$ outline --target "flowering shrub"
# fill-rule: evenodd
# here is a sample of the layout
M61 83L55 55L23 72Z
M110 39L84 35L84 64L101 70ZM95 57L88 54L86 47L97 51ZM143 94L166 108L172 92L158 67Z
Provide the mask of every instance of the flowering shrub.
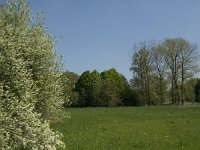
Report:
M43 149L45 150L64 149L64 143L60 140L62 136L60 133L52 131L49 126L51 119L61 112L63 100L61 92L59 69L59 64L56 60L56 57L54 49L54 40L46 31L44 26L40 20L40 16L36 21L36 23L31 22L30 9L24 0L14 0L9 3L4 4L0 6L0 86L0 149L6 150L13 149L19 149L21 150L26 149L39 150Z

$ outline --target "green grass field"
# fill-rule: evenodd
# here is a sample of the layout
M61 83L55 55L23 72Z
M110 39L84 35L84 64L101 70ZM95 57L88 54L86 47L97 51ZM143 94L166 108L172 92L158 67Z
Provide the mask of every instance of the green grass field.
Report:
M64 134L63 141L66 143L67 149L78 150L149 150L147 149L155 150L164 150L162 149L171 150L179 149L192 150L200 150L200 107L176 107L167 106L163 107L131 107L109 108L70 108L65 111L71 112L71 118L67 119L63 122L52 126Z

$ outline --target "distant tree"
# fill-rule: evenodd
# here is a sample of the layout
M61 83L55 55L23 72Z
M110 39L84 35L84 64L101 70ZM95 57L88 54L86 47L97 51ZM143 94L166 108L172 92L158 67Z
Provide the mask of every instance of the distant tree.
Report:
M159 91L158 91L160 102L163 103L165 99L164 90L166 90L166 86L164 87L163 87L166 74L166 64L164 59L164 55L162 53L162 47L159 42L158 44L154 46L152 50L153 58L154 75L156 76L159 81L159 85L156 87L159 87ZM155 79L154 81L156 81Z
M92 82L91 86L92 84L91 88L92 86L91 93L92 105L95 106L99 106L100 102L100 96L101 92L100 94L101 87L101 83L102 85L101 80L101 75L95 70L96 71L91 72L91 78Z
M62 84L63 90L64 102L64 106L66 107L73 106L71 107L76 107L78 104L79 96L78 92L75 91L75 86L79 78L79 75L73 72L71 72L67 71L62 74Z
M106 78L102 80L102 84L100 94L100 106L106 106L113 107L117 106L121 104L119 96L118 90L115 84L113 83L115 82L113 82L107 78Z
M75 86L76 91L78 92L80 96L79 99L79 106L85 107L86 105L87 107L88 101L87 103L89 95L88 93L90 86L90 81L91 83L90 76L90 72L88 71L83 72L82 74L78 80Z
M192 79L190 78L199 71L199 68L197 63L195 62L198 62L197 55L198 57L197 49L196 45L195 45L184 39L180 38L179 41L179 48L181 51L179 58L180 56L181 70L180 76L181 74L181 104L183 105L185 100L187 99L186 97L187 89L185 89L185 81L186 83L188 79ZM194 96L192 96L191 99L194 99ZM193 84L192 89L194 89L194 85ZM194 90L192 90L192 93L194 93Z
M167 88L168 88L167 85L167 80L163 78L161 78L158 76L152 76L151 78L150 91L150 95L152 100L152 104L155 105L163 104L166 100L168 98L167 93L168 95Z
M140 104L140 102L138 96L138 92L131 88L130 84L128 87L127 86L124 94L123 101L122 102L124 106L139 106Z
M110 101L113 100L114 100L115 101L111 102L108 102L114 106L119 105L121 105L123 100L124 95L126 88L127 85L126 80L123 76L116 71L116 69L112 68L112 69L104 71L101 73L101 77L104 87L106 84L108 89L109 88L110 93L109 93L111 97L117 97L114 99L116 100L113 99L115 98L111 99L110 100ZM106 91L107 90L103 88L102 92ZM105 93L101 93L101 95L103 94ZM109 97L108 93L107 96L108 97Z
M130 69L131 70L133 71L134 79L134 84L139 92L140 98L146 107L147 104L150 105L152 104L150 94L150 85L152 72L153 66L153 61L152 48L152 44L150 43L142 42L134 46L134 52L132 56L132 65Z
M177 39L167 39L162 43L163 49L163 53L165 60L165 62L170 72L171 84L171 93L172 103L175 104L180 100L180 94L178 88L178 80L179 72L178 74L180 67L180 61L178 56L180 55L180 49L177 49Z
M89 71L85 71L80 77L77 82L76 85L76 90L79 94L80 95L79 102L80 106L84 107L91 106L97 106L99 103L99 95L101 87L101 78L100 74L96 71L94 71L90 73Z
M163 55L165 59L165 62L170 72L171 84L172 103L178 105L181 103L184 104L184 100L185 96L184 95L186 91L184 89L184 84L186 80L190 77L191 77L196 73L198 72L198 67L196 63L195 62L196 59L195 58L197 55L196 51L196 47L189 42L184 39L180 38L175 38L177 39L166 39L162 44L163 51ZM179 78L181 82L181 86L179 89Z
M184 96L184 101L189 102L195 102L195 96L196 98L195 91L195 86L197 85L198 79L196 78L192 78L188 80L185 81L183 87L184 85L184 93L185 91ZM179 89L181 90L182 87ZM183 85L179 85L181 86Z
M196 102L200 102L200 80L198 80L195 86L195 100Z

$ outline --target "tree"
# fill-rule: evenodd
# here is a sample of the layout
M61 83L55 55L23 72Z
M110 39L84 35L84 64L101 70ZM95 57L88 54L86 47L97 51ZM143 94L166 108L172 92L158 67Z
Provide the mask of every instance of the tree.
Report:
M184 39L180 38L175 38L177 39L167 39L162 43L163 51L163 55L165 59L165 62L168 67L169 71L170 69L171 81L171 85L172 103L178 105L181 103L184 104L184 93L186 92L184 89L184 84L186 80L187 79L191 77L196 73L198 72L198 68L195 62L196 59L195 58L197 54L196 51L196 47L189 42ZM181 87L179 91L179 78L181 82Z
M183 87L184 85L184 93L185 91L184 96L184 101L189 102L195 102L195 86L197 85L198 81L198 79L196 78L192 78L188 80L185 81Z
M65 100L64 105L66 107L73 106L71 107L76 107L78 104L79 96L78 92L75 91L75 86L79 78L79 77L80 76L75 73L67 71L62 74L62 79L63 95Z
M100 97L100 106L104 106L113 107L120 105L120 102L119 93L117 93L118 89L117 88L114 84L114 82L113 82L107 78L106 78L102 80L102 84Z
M62 82L62 76L61 65L56 54L56 52L54 48L55 42L54 38L48 33L47 33L46 29L42 20L37 20L38 23L31 26L28 34L28 38L27 38L29 47L28 46L27 51L23 51L23 54L26 60L29 62L28 67L31 71L34 84L37 88L37 92L36 97L37 101L35 105L35 108L39 114L40 112L42 116L42 118L46 119L51 120L59 119L61 117L56 117L60 114L62 114L62 106L63 102L62 87L61 88Z
M0 149L55 149L64 148L64 144L60 140L60 133L54 132L50 129L48 120L46 120L48 116L60 112L62 105L62 99L60 83L60 76L58 62L56 62L56 56L53 49L54 45L54 40L45 30L44 24L43 26L38 19L35 23L31 22L30 9L24 0L20 0L16 1L14 0L0 6L0 63L0 138Z
M138 96L138 92L131 87L131 85L128 85L126 88L123 98L123 101L122 102L124 106L139 106L140 104L140 102Z
M196 53L197 47L195 45L184 39L180 38L179 41L179 47L181 51L180 57L181 69L181 91L181 104L183 105L186 98L185 92L186 93L187 93L184 86L185 82L186 81L192 77L195 74L199 71L198 66L196 62L198 61L197 56L198 56L197 51Z
M80 106L84 107L93 106L98 106L99 102L99 97L101 85L101 78L100 74L96 71L91 72L89 71L85 71L80 77L77 82L76 85L76 91L79 93L80 97L79 101Z
M153 76L155 75L151 76L150 89L150 95L152 99L152 104L155 105L163 104L168 97L167 96L167 80L165 78L161 78L158 76Z
M200 80L197 80L197 82L195 86L195 100L196 102L200 102Z
M105 97L105 99L109 100L106 102L110 103L107 105L112 106L114 106L121 105L123 100L126 87L127 83L126 84L126 79L120 74L115 70L117 69L111 68L113 69L106 70L101 73L101 77L103 84L104 85L102 90L101 95L104 95L104 97L103 99L102 97L101 101L105 101L104 99ZM103 93L107 91L107 92L108 93ZM103 94L107 94L105 95ZM110 97L112 98L109 98Z
M152 72L153 66L152 67L153 61L152 49L152 45L151 43L147 44L146 42L142 42L137 45L135 45L134 49L134 53L132 57L132 65L130 69L131 70L133 71L134 79L134 84L140 92L140 97L145 106L148 104L149 105L151 105L150 89L150 85Z
M177 39L168 39L164 41L162 47L163 45L163 54L165 59L165 63L166 63L170 71L171 77L171 91L172 102L173 104L177 104L177 103L180 99L180 94L178 90L178 72L180 68L180 61L178 56L180 55L180 49L177 49L178 45L177 44Z
M80 95L79 100L79 106L85 107L85 105L86 107L88 102L87 97L88 97L87 93L87 89L90 88L90 82L89 84L90 80L90 72L88 71L86 71L82 73L77 82L75 85L75 88L76 90L79 94Z
M166 66L164 58L164 55L162 53L162 46L160 44L156 44L158 45L154 46L152 50L153 52L152 51L153 57L153 61L154 59L153 64L155 73L154 73L157 78L158 76L159 83L158 88L159 86L159 95L160 99L159 97L160 100L159 100L162 104L164 101L164 88L167 89L165 88L167 87L163 87L166 70Z

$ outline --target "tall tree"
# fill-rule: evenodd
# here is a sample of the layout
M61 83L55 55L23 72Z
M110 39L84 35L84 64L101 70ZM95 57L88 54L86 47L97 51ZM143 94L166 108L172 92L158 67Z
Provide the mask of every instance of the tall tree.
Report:
M171 77L171 94L172 102L173 104L177 104L179 102L180 98L180 94L178 88L178 81L180 66L180 61L179 56L182 50L178 49L178 39L167 39L162 43L163 49L163 53L165 60L166 63L169 69Z
M135 45L134 49L134 53L132 57L132 65L130 69L131 70L133 71L134 78L134 82L135 82L137 87L139 87L140 91L141 98L144 103L145 107L148 103L148 105L151 105L150 88L150 83L152 72L153 59L152 50L152 43L149 43L143 42L136 45Z
M159 43L153 47L153 53L152 51L153 55L154 63L153 63L154 65L155 75L158 76L159 84L159 88L160 102L163 103L164 101L164 86L163 88L164 80L165 76L166 66L164 58L164 55L162 53L162 45L161 47L160 43Z
M199 71L197 61L198 63L197 55L198 57L197 49L196 45L195 45L184 39L180 38L178 40L179 48L181 51L179 58L180 56L181 69L180 73L181 77L181 103L183 106L184 102L185 98L186 100L186 95L184 94L188 91L186 91L184 86L185 82L186 81L192 77L195 74Z
M170 71L171 77L172 103L178 105L181 103L184 104L184 93L185 95L184 85L185 81L190 77L191 77L196 73L198 72L198 66L195 61L196 60L198 60L194 58L197 56L196 50L196 46L195 46L188 41L184 40L186 39L179 38L175 38L177 39L169 39L165 40L162 44L163 48L163 55L165 59L165 61ZM181 82L181 87L179 90L179 78Z

